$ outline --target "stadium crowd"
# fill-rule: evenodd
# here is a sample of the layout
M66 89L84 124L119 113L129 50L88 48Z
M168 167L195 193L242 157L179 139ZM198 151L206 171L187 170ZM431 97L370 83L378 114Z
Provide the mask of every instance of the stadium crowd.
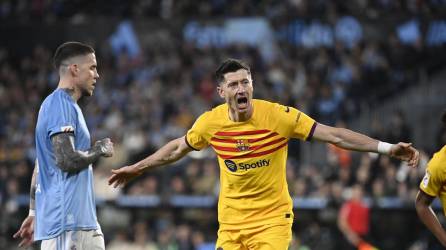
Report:
M122 190L114 190L106 185L110 170L136 161L172 139L184 135L199 114L221 102L215 90L216 84L212 74L219 63L227 57L241 58L251 65L254 79L255 97L274 101L298 108L322 123L347 127L353 117L361 112L361 107L374 105L395 95L402 89L417 83L419 70L431 59L422 41L410 45L404 44L394 34L382 42L361 40L349 46L337 41L331 47L299 48L285 39L278 41L280 49L276 60L267 61L258 48L237 44L222 48L198 47L184 39L173 39L178 35L171 34L172 39L167 39L158 47L143 47L140 54L132 56L124 49L116 53L99 41L93 44L97 52L100 78L94 96L84 101L83 110L94 141L98 138L111 137L115 144L114 158L100 161L95 168L95 188L99 202L99 219L102 225L108 249L213 249L217 226L216 210L213 206L202 208L163 207L171 196L192 195L214 197L218 195L219 170L214 154L209 150L195 154L165 171L153 172L141 178ZM0 249L11 249L15 244L10 237L26 213L27 196L35 157L34 142L35 119L42 99L56 87L57 75L51 67L52 48L37 44L28 56L18 56L4 48L0 48L0 161ZM357 154L331 147L327 148L326 165L317 165L301 161L299 151L306 143L291 141L287 176L291 197L316 198L328 201L327 206L337 211L348 196L349 187L360 183L372 203L383 197L397 198L404 204L411 204L425 169L411 169L386 157L370 154ZM263 1L257 6L248 1L237 1L229 11L222 7L233 1L217 1L201 1L196 10L209 16L265 15L271 18L274 27L279 31L288 21L278 17L285 6L294 4L302 16L312 16L319 11L329 13L334 9L349 12L348 6L343 3L336 4L329 1L290 1L280 6L273 1ZM56 18L69 15L81 1L3 1L0 5L0 18L4 19L30 12L35 17ZM371 16L395 9L408 13L438 13L437 4L445 1L375 1L344 1L354 2ZM390 113L388 121L373 121L371 134L374 137L388 142L411 141L413 125L406 122L404 112ZM191 1L168 8L173 1L159 1L159 6L144 6L144 1L125 2L119 14L126 13L133 16L158 14L160 18L178 13L183 17L188 18ZM311 231L296 230L292 249L335 249L336 233L316 241L315 236L325 225L313 222ZM120 208L113 205L122 195L159 198L161 205L145 208ZM446 132L442 131L439 142L436 146L445 145ZM115 10L104 8L96 10L113 15ZM326 220L335 224L335 216L325 215ZM85 14L95 14L94 8L89 7ZM296 225L302 217L296 212Z

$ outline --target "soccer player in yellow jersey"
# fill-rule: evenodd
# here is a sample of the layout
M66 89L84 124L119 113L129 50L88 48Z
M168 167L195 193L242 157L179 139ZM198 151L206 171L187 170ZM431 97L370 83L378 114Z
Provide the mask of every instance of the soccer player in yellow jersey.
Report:
M335 144L342 148L360 151L379 152L407 161L413 166L418 165L419 153L408 143L391 144L378 141L361 134L345 129L330 127L318 123L305 114L294 108L262 100L253 99L253 85L250 69L243 62L233 59L228 59L220 65L216 72L216 77L218 82L217 91L225 103L201 115L185 136L171 141L153 154L133 165L113 171L108 184L115 186L121 186L144 171L177 161L192 150L200 150L209 146L216 152L220 168L220 179L221 183L218 206L219 229L216 249L221 250L249 249L258 250L276 249L281 250L287 249L291 239L291 227L293 220L292 201L288 191L285 172L288 140L292 138L303 140L314 139Z
M444 212L446 215L446 146L442 146L444 147L434 155L427 165L426 173L420 184L419 189L420 189L417 195L415 203L417 214L422 221L436 237L445 248L446 246L446 232L439 222L436 215L431 208L431 204L435 197L439 198L443 207ZM446 126L446 112L445 112L442 119Z

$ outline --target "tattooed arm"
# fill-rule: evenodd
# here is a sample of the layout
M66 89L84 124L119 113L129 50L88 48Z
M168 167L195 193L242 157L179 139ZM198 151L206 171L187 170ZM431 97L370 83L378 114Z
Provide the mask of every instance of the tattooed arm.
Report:
M36 187L36 182L38 167L38 162L36 158L31 182L30 193L30 198L29 209L31 210L35 210L35 194L37 186Z
M102 156L111 157L113 153L113 143L107 138L100 140L96 141L93 147L86 151L76 150L74 144L74 134L70 133L60 133L52 136L51 140L55 155L56 159L56 164L62 171L69 172L76 172L82 170L86 168L92 163L98 160Z

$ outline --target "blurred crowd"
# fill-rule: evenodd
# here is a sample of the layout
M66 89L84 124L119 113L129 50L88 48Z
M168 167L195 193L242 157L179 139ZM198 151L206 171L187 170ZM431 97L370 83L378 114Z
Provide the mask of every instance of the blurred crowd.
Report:
M110 1L101 0L97 1L77 0L5 0L0 3L0 18L12 20L42 20L46 22L53 22L61 19L72 18L76 19L83 16L94 15L102 15L139 18L144 17L168 19L180 18L194 18L198 16L206 18L237 16L267 16L271 18L287 15L292 15L325 16L334 10L342 12L354 12L372 18L378 18L391 15L401 16L409 14L424 14L436 16L445 14L444 0L396 0L392 1L386 0L337 0L333 1L325 0L310 1L306 0L291 0L285 1L263 0L259 1L245 0L240 1L230 0L205 0L193 1L185 0L175 1L171 0L149 1L142 0L128 1L120 1L116 0Z
M349 121L361 112L361 106L375 105L396 95L403 89L418 82L419 72L431 58L421 41L412 45L403 45L394 34L383 41L360 41L349 48L338 42L331 47L298 48L284 40L278 42L281 51L275 61L265 60L258 48L237 44L222 48L198 48L171 31L156 47L143 46L140 54L132 56L124 49L117 53L100 41L93 41L98 59L99 80L93 96L80 101L93 141L109 136L115 144L115 156L111 159L101 160L95 168L95 187L99 203L99 219L103 227L108 249L213 249L217 226L215 208L191 208L165 207L166 201L173 196L191 195L217 197L219 190L219 171L214 153L209 150L192 154L172 167L144 175L123 189L112 189L106 185L111 170L140 160L170 140L184 135L201 113L222 102L215 90L216 84L212 74L221 61L229 57L240 58L251 66L254 82L254 96L296 107L324 124L348 127ZM11 247L11 237L26 213L30 181L35 157L34 134L37 113L41 102L57 86L58 78L52 67L52 48L44 45L36 45L28 56L18 56L5 48L0 48L0 210L0 249ZM172 1L115 1L117 8L93 2L56 0L50 1L29 1L1 1L0 6L0 19L14 18L27 12L29 18L56 19L75 15L74 10L79 10L83 15L96 14L167 17L178 15L187 18L194 11L209 16L265 15L271 18L275 27L280 27L280 14L288 7L296 8L301 14L328 13L334 8L347 13L354 7L373 17L379 14L399 10L404 13L440 14L445 1L287 1L284 5L273 1L236 1L223 0L205 1L181 1L174 5ZM410 169L404 164L384 156L354 153L327 145L326 164L318 165L302 161L299 152L307 143L291 141L287 168L287 178L291 195L300 198L318 198L327 201L327 207L337 211L349 196L349 187L355 184L361 185L372 204L383 198L398 198L398 204L411 205L424 169ZM408 124L404 113L397 111L389 116L388 121L374 121L370 135L385 142L412 141L412 131L417 124ZM314 230L296 231L292 249L327 249L335 236L314 240L315 234L323 225L310 224ZM123 195L159 199L159 204L149 208L119 207L112 205ZM446 143L446 131L439 132L436 148ZM422 165L426 163L429 154L423 152ZM335 216L325 215L332 223Z

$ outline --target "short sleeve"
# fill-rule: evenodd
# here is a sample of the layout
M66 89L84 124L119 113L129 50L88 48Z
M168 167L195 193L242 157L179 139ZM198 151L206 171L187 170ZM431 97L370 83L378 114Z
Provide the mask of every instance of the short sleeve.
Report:
M192 149L196 150L200 150L208 146L209 144L205 137L207 124L206 117L205 113L197 119L192 127L187 133L185 138L186 142Z
M283 119L287 126L290 126L289 133L288 137L295 138L302 140L310 140L312 137L315 128L317 124L314 119L313 119L304 113L295 108L281 105L277 105L280 110L278 112L283 115Z
M419 186L422 191L429 195L433 197L437 197L441 190L441 189L445 182L445 176L443 168L442 168L439 160L434 156L428 164L428 166L426 170L426 172Z
M57 96L54 100L49 107L46 112L47 117L47 123L48 133L50 137L58 133L69 132L75 132L76 128L76 124L77 116L76 110L72 102L71 102L62 96Z

